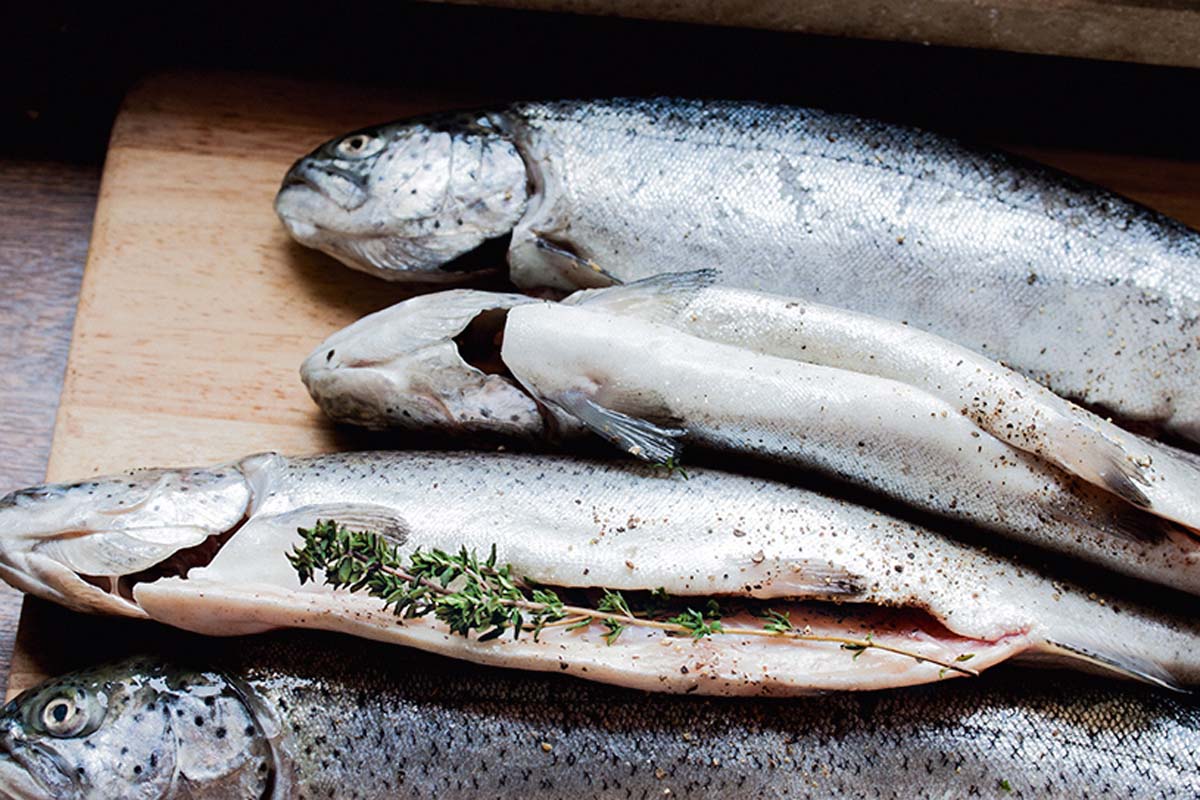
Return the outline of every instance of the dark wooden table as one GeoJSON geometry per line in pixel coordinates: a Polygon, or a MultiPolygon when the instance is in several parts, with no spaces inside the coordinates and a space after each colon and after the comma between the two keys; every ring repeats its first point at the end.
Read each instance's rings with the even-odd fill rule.
{"type": "MultiPolygon", "coordinates": [[[[0,494],[43,480],[96,199],[100,170],[98,163],[67,163],[48,160],[0,159],[0,288],[0,414],[0,494]]],[[[21,594],[0,583],[0,687],[7,679],[21,604],[21,594]]]]}

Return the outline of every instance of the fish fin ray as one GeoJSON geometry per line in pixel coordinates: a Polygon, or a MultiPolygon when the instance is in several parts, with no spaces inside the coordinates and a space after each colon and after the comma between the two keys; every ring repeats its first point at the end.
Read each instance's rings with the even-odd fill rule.
{"type": "Polygon", "coordinates": [[[1136,507],[1144,509],[1153,509],[1153,502],[1137,484],[1146,485],[1146,481],[1140,470],[1124,457],[1113,454],[1107,460],[1107,468],[1100,471],[1100,476],[1103,482],[1104,488],[1136,507]]]}
{"type": "Polygon", "coordinates": [[[1168,671],[1152,661],[1130,653],[1120,652],[1118,648],[1108,651],[1093,646],[1046,640],[1045,647],[1050,654],[1074,660],[1081,660],[1102,670],[1115,673],[1121,676],[1181,693],[1188,693],[1188,690],[1181,686],[1168,671]]]}
{"type": "Polygon", "coordinates": [[[1082,420],[1062,419],[1059,423],[1051,425],[1047,430],[1052,449],[1047,455],[1066,470],[1096,484],[1139,509],[1152,509],[1153,503],[1142,487],[1149,487],[1149,481],[1126,447],[1082,420]]]}
{"type": "Polygon", "coordinates": [[[665,273],[625,284],[606,288],[582,290],[571,295],[561,302],[566,305],[577,305],[591,309],[642,318],[654,322],[669,322],[693,301],[698,293],[714,284],[719,273],[716,269],[705,269],[687,272],[665,273]]]}
{"type": "Polygon", "coordinates": [[[571,282],[577,285],[621,285],[622,281],[593,260],[578,253],[570,244],[542,235],[533,235],[532,240],[535,248],[546,257],[556,260],[564,270],[577,276],[571,282]]]}
{"type": "Polygon", "coordinates": [[[790,590],[796,591],[798,596],[821,598],[833,597],[843,599],[865,594],[867,581],[865,577],[850,571],[846,567],[830,561],[805,559],[792,565],[793,576],[788,583],[790,590]]]}
{"type": "Polygon", "coordinates": [[[354,531],[370,531],[397,545],[402,544],[409,538],[410,525],[398,514],[388,507],[365,503],[324,503],[303,506],[272,517],[272,522],[283,525],[298,527],[310,527],[318,521],[334,521],[354,531]]]}
{"type": "MultiPolygon", "coordinates": [[[[1172,533],[1186,533],[1186,529],[1174,522],[1136,509],[1114,503],[1112,513],[1104,514],[1102,521],[1084,511],[1075,511],[1065,508],[1058,508],[1049,512],[1050,518],[1059,523],[1074,527],[1099,529],[1105,533],[1126,541],[1150,544],[1158,543],[1172,537],[1172,533]]],[[[1095,489],[1095,497],[1104,498],[1108,496],[1095,489]]],[[[1078,485],[1091,487],[1089,484],[1080,481],[1078,485]]]]}
{"type": "Polygon", "coordinates": [[[607,408],[577,392],[569,392],[553,399],[547,398],[547,402],[557,407],[595,433],[624,451],[640,459],[661,465],[679,458],[683,448],[681,438],[687,433],[684,429],[663,427],[654,423],[607,408]]]}

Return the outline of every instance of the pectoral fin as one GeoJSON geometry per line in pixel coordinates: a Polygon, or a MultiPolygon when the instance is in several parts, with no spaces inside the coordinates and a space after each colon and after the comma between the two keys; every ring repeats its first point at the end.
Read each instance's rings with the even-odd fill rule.
{"type": "Polygon", "coordinates": [[[620,279],[608,272],[598,263],[577,253],[570,245],[539,235],[532,238],[537,249],[557,266],[572,284],[579,286],[605,286],[621,284],[620,279]]]}
{"type": "Polygon", "coordinates": [[[683,429],[662,427],[651,422],[607,408],[577,392],[570,392],[546,401],[626,452],[640,459],[658,464],[664,464],[678,459],[683,449],[682,438],[687,432],[683,429]]]}

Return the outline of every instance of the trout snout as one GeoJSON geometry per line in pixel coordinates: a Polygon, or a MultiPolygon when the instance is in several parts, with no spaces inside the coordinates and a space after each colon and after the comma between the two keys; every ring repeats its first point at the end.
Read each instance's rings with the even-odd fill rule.
{"type": "Polygon", "coordinates": [[[535,401],[517,386],[499,365],[496,338],[500,336],[508,308],[536,301],[524,296],[469,290],[453,290],[415,297],[369,316],[330,336],[304,361],[300,375],[313,398],[332,419],[379,429],[393,427],[414,430],[437,430],[454,435],[473,434],[481,430],[500,431],[507,436],[536,437],[542,432],[542,419],[535,401]]]}
{"type": "Polygon", "coordinates": [[[238,464],[208,469],[148,469],[71,484],[51,484],[14,492],[0,499],[0,577],[19,589],[79,610],[133,616],[145,616],[131,599],[128,577],[162,566],[182,552],[235,529],[248,513],[252,497],[251,487],[238,464]]]}

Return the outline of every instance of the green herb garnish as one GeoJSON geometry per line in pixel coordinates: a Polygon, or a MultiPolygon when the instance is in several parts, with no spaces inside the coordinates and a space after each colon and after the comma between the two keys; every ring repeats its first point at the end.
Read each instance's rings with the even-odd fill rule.
{"type": "MultiPolygon", "coordinates": [[[[708,599],[701,612],[689,607],[674,616],[662,618],[672,599],[662,588],[652,591],[644,608],[634,609],[619,591],[606,590],[593,608],[565,603],[556,592],[514,575],[510,564],[498,565],[495,545],[484,560],[464,547],[455,555],[436,549],[411,551],[406,561],[386,539],[370,531],[352,531],[333,521],[318,521],[311,529],[297,529],[304,542],[286,556],[303,584],[316,579],[318,571],[329,586],[376,597],[401,620],[433,616],[458,635],[475,634],[481,642],[509,633],[518,640],[522,633],[531,633],[536,641],[545,628],[560,626],[571,632],[599,623],[605,630],[603,637],[610,646],[631,626],[649,627],[698,639],[718,635],[761,636],[838,644],[858,657],[866,649],[877,649],[938,665],[945,670],[975,676],[977,671],[872,641],[871,633],[862,638],[812,634],[808,629],[796,630],[787,616],[768,609],[761,617],[766,621],[762,628],[736,628],[723,625],[721,608],[715,599],[708,599]]],[[[956,657],[957,663],[971,659],[972,653],[956,657]]]]}
{"type": "Polygon", "coordinates": [[[668,472],[668,476],[677,473],[685,480],[689,480],[689,475],[680,463],[672,456],[667,459],[659,465],[668,472]]]}

